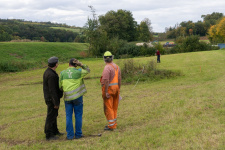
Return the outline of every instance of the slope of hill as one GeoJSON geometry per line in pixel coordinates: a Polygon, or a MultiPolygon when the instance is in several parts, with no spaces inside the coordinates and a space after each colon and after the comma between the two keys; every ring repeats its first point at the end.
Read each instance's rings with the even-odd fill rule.
{"type": "Polygon", "coordinates": [[[0,45],[0,54],[1,52],[0,58],[1,62],[0,63],[0,72],[8,72],[19,71],[31,68],[35,68],[42,67],[47,65],[47,59],[52,56],[56,56],[58,57],[60,62],[67,62],[70,58],[74,57],[76,58],[80,58],[80,52],[84,51],[87,52],[88,46],[88,44],[84,43],[71,43],[49,42],[1,42],[0,45]]]}
{"type": "Polygon", "coordinates": [[[26,39],[43,41],[56,42],[73,42],[76,37],[78,34],[78,32],[74,32],[75,28],[77,31],[79,31],[77,27],[72,27],[65,24],[59,24],[48,22],[33,22],[21,20],[9,19],[0,19],[0,41],[8,41],[22,39],[26,39]],[[60,30],[63,29],[65,30],[60,30]]]}

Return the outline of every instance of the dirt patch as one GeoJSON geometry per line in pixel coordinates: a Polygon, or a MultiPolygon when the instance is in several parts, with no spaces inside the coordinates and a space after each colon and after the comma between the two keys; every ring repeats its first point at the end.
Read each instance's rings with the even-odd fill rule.
{"type": "Polygon", "coordinates": [[[22,58],[24,57],[15,53],[10,53],[9,55],[13,56],[17,58],[22,58]]]}
{"type": "Polygon", "coordinates": [[[24,143],[26,141],[21,141],[17,140],[16,142],[16,140],[12,140],[3,138],[0,138],[0,143],[5,143],[11,146],[12,146],[24,143]]]}
{"type": "Polygon", "coordinates": [[[32,85],[39,84],[43,84],[43,81],[38,81],[40,82],[27,83],[22,84],[18,84],[17,86],[21,86],[32,85]]]}
{"type": "Polygon", "coordinates": [[[1,131],[7,128],[8,126],[8,124],[2,124],[4,125],[0,126],[0,131],[1,131]]]}

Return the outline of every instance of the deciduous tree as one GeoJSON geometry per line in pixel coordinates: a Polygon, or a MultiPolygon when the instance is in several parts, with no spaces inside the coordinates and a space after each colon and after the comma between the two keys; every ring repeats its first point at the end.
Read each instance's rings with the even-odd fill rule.
{"type": "Polygon", "coordinates": [[[132,13],[129,11],[120,9],[116,12],[112,10],[108,12],[104,15],[102,15],[99,17],[99,21],[102,29],[106,31],[109,38],[110,39],[117,37],[124,40],[131,41],[135,40],[136,36],[136,27],[137,23],[134,20],[132,13]]]}

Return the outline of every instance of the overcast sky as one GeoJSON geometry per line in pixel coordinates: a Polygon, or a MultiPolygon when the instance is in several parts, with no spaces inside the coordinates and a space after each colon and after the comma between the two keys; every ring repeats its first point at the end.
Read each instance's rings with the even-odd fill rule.
{"type": "Polygon", "coordinates": [[[183,21],[190,21],[197,22],[198,20],[202,20],[201,15],[212,14],[210,13],[217,12],[225,14],[225,0],[0,0],[0,19],[23,19],[27,21],[50,22],[65,23],[68,25],[83,27],[87,20],[88,16],[92,17],[91,16],[90,8],[88,6],[90,5],[94,7],[98,16],[103,15],[109,11],[112,10],[116,11],[120,9],[131,11],[135,20],[139,23],[145,18],[150,18],[154,32],[164,32],[166,27],[174,26],[174,25],[183,21]]]}

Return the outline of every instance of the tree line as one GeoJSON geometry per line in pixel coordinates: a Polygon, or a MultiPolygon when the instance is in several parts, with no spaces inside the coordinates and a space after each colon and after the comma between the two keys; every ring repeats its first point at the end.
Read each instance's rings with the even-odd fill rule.
{"type": "Polygon", "coordinates": [[[103,52],[107,50],[112,51],[116,56],[120,56],[119,49],[120,49],[124,47],[128,44],[127,42],[137,41],[141,41],[148,42],[152,40],[153,40],[153,33],[151,25],[151,21],[147,18],[143,19],[140,24],[137,23],[133,17],[133,16],[132,12],[125,10],[120,9],[116,11],[110,10],[112,11],[109,11],[104,15],[97,16],[93,7],[94,6],[89,6],[89,9],[90,7],[92,13],[92,17],[89,17],[85,26],[85,35],[87,39],[87,40],[90,44],[89,51],[90,54],[96,56],[101,56],[103,52]]]}
{"type": "Polygon", "coordinates": [[[49,22],[38,23],[21,20],[12,19],[0,19],[0,41],[6,41],[17,40],[26,39],[42,41],[53,42],[73,42],[78,34],[74,32],[70,31],[49,28],[52,27],[71,27],[64,24],[57,24],[49,22]]]}
{"type": "Polygon", "coordinates": [[[202,36],[206,36],[209,34],[208,32],[211,27],[211,26],[215,25],[224,17],[223,13],[215,12],[211,13],[213,14],[202,15],[201,18],[203,18],[203,21],[198,20],[200,21],[195,22],[188,20],[190,21],[184,21],[179,24],[177,24],[173,27],[171,27],[165,28],[165,34],[166,38],[171,39],[178,38],[176,37],[182,36],[197,35],[202,36]]]}

